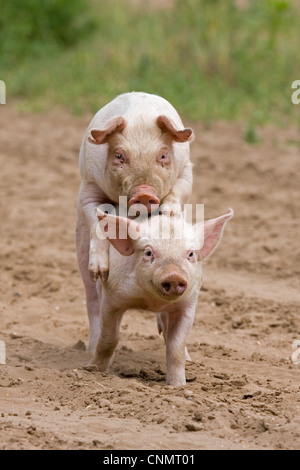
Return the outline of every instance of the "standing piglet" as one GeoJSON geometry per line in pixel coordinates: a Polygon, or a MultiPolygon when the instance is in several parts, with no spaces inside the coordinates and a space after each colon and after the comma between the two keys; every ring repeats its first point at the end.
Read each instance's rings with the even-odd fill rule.
{"type": "MultiPolygon", "coordinates": [[[[171,104],[159,96],[138,92],[120,95],[97,112],[89,125],[82,142],[79,159],[81,182],[77,207],[76,245],[78,262],[86,292],[86,301],[91,332],[99,330],[99,299],[96,291],[95,282],[100,274],[101,280],[107,280],[109,272],[108,245],[107,240],[100,240],[96,235],[97,218],[95,212],[96,207],[104,203],[118,204],[120,195],[126,197],[128,205],[139,211],[143,204],[150,213],[152,204],[156,208],[161,204],[161,210],[172,215],[180,212],[182,206],[187,202],[192,186],[192,171],[189,150],[189,142],[193,137],[193,130],[184,127],[178,114],[171,104]]],[[[94,351],[98,337],[91,335],[89,341],[89,350],[94,351]]]]}
{"type": "Polygon", "coordinates": [[[108,239],[111,244],[109,253],[110,271],[109,279],[105,282],[98,281],[99,294],[101,298],[100,315],[100,335],[96,350],[91,361],[100,371],[107,371],[111,363],[118,340],[121,321],[124,312],[130,308],[140,308],[158,313],[159,331],[163,332],[166,344],[167,370],[167,384],[178,386],[185,384],[186,339],[193,322],[202,276],[202,261],[214,250],[221,238],[225,224],[233,215],[232,209],[219,218],[209,220],[193,226],[189,224],[180,216],[170,217],[163,215],[156,215],[139,223],[128,219],[104,213],[97,209],[98,216],[101,221],[101,233],[106,233],[108,239]]]}

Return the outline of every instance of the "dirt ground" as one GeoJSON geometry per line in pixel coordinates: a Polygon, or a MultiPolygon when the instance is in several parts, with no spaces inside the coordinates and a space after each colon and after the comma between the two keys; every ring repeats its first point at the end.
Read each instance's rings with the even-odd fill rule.
{"type": "Polygon", "coordinates": [[[247,144],[243,138],[243,125],[217,122],[206,128],[200,123],[186,123],[194,128],[197,140],[191,145],[195,179],[192,203],[205,203],[205,218],[220,216],[231,206],[236,216],[227,225],[221,245],[204,267],[204,280],[194,325],[189,337],[188,346],[192,361],[186,365],[187,387],[175,388],[165,385],[165,349],[163,339],[157,332],[155,314],[129,310],[123,319],[120,341],[110,375],[84,369],[90,354],[84,350],[88,337],[88,326],[83,287],[77,267],[74,240],[76,199],[79,184],[78,153],[82,137],[91,116],[76,118],[58,109],[46,115],[22,114],[11,105],[1,106],[0,126],[1,210],[0,338],[7,345],[7,364],[0,366],[0,449],[300,449],[300,364],[292,362],[293,342],[300,339],[299,309],[300,305],[299,186],[300,139],[296,129],[279,130],[268,126],[260,131],[260,144],[247,144]]]}

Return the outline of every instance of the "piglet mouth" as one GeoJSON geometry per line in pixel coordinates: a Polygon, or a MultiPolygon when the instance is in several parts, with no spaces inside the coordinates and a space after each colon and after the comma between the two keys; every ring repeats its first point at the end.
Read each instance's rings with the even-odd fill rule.
{"type": "Polygon", "coordinates": [[[145,185],[141,185],[134,188],[132,192],[132,196],[129,201],[129,206],[132,210],[137,212],[142,213],[146,211],[148,214],[157,210],[159,206],[160,202],[159,198],[157,196],[157,191],[151,186],[145,185]]]}

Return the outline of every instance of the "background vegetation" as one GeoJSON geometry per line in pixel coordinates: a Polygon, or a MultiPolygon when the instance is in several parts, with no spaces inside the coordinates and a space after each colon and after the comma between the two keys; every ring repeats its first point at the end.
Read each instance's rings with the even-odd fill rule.
{"type": "Polygon", "coordinates": [[[169,7],[151,8],[151,1],[83,0],[4,0],[1,5],[0,26],[0,78],[6,82],[8,101],[16,97],[25,109],[43,110],[60,103],[76,113],[97,110],[115,96],[126,91],[141,90],[165,96],[188,119],[200,119],[208,122],[213,119],[241,119],[248,122],[251,136],[251,124],[271,121],[281,124],[299,121],[299,110],[291,102],[291,82],[300,78],[299,63],[299,6],[295,0],[174,0],[169,7]]]}

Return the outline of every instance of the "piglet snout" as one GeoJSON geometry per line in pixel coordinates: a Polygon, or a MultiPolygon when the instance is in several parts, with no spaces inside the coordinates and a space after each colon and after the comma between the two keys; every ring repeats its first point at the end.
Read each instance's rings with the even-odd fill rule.
{"type": "Polygon", "coordinates": [[[143,185],[139,186],[134,189],[133,194],[129,201],[129,205],[130,207],[134,205],[137,210],[139,209],[139,205],[144,205],[147,209],[148,213],[150,213],[152,209],[153,211],[152,205],[155,205],[155,210],[159,205],[160,201],[158,197],[157,196],[156,190],[150,186],[146,185],[143,185]]]}
{"type": "Polygon", "coordinates": [[[187,287],[187,282],[180,276],[176,274],[172,274],[174,275],[170,275],[163,279],[160,286],[162,293],[166,295],[173,296],[178,296],[182,295],[185,291],[187,287]]]}

